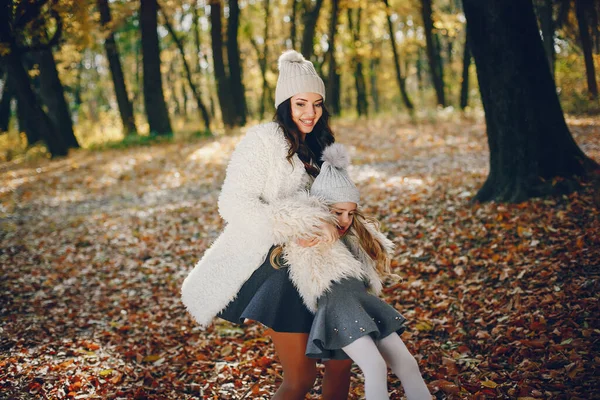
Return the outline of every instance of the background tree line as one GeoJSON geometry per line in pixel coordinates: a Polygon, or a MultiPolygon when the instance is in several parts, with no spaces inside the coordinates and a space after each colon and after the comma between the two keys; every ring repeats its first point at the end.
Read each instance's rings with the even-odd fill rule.
{"type": "MultiPolygon", "coordinates": [[[[513,93],[487,95],[484,86],[503,88],[516,81],[510,71],[515,68],[516,78],[527,75],[516,68],[520,58],[535,82],[549,70],[551,80],[522,90],[533,109],[553,110],[562,116],[558,123],[569,137],[559,104],[544,104],[558,89],[563,105],[569,112],[598,111],[596,60],[600,57],[599,3],[591,0],[480,1],[478,6],[467,0],[3,0],[0,12],[2,97],[0,99],[0,130],[23,132],[26,146],[42,141],[52,156],[67,155],[69,148],[79,147],[90,131],[122,132],[124,138],[140,134],[169,135],[184,125],[207,132],[222,127],[242,126],[249,121],[271,118],[277,59],[284,49],[295,48],[311,59],[326,82],[328,109],[335,115],[375,115],[450,106],[466,109],[472,103],[486,111],[488,134],[495,130],[490,114],[513,93]],[[546,61],[541,62],[524,53],[535,54],[541,36],[546,61]],[[519,11],[533,18],[520,20],[514,18],[519,11]],[[498,21],[512,24],[507,31],[498,21]],[[524,42],[532,47],[520,53],[524,42]],[[497,49],[505,49],[498,59],[497,49]]],[[[515,109],[502,117],[510,120],[517,112],[515,109]]]]}

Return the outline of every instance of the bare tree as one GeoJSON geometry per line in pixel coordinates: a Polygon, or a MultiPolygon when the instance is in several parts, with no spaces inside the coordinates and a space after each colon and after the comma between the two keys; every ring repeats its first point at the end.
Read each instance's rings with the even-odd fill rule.
{"type": "Polygon", "coordinates": [[[314,6],[310,8],[310,1],[304,3],[305,11],[302,17],[302,23],[304,27],[304,30],[302,35],[301,52],[306,59],[311,59],[314,53],[314,42],[316,26],[320,13],[323,4],[323,0],[316,0],[314,6]]]}
{"type": "Polygon", "coordinates": [[[156,0],[140,0],[140,18],[143,64],[143,76],[144,100],[146,112],[150,130],[152,133],[160,135],[171,134],[172,130],[167,107],[165,102],[162,84],[162,77],[160,69],[161,62],[160,57],[159,41],[157,31],[157,19],[158,5],[156,0]]]}
{"type": "MultiPolygon", "coordinates": [[[[182,61],[186,76],[187,82],[196,102],[200,117],[204,122],[205,128],[208,133],[210,130],[210,117],[207,110],[202,101],[201,96],[193,80],[191,69],[185,57],[185,52],[183,44],[181,40],[177,35],[168,17],[162,8],[159,7],[163,16],[164,22],[167,29],[178,49],[182,61]]],[[[184,95],[185,93],[185,89],[183,89],[184,95]]]]}
{"type": "Polygon", "coordinates": [[[443,74],[443,67],[440,54],[439,41],[438,37],[434,32],[433,20],[432,13],[433,13],[431,0],[421,0],[421,6],[425,38],[426,38],[427,54],[432,80],[436,94],[438,104],[444,107],[446,106],[445,93],[443,74]]]}
{"type": "Polygon", "coordinates": [[[108,3],[108,0],[97,0],[97,6],[100,13],[100,20],[103,27],[106,31],[105,36],[104,46],[108,61],[120,115],[125,135],[133,135],[137,134],[132,104],[129,98],[118,50],[111,24],[112,20],[108,3]]]}
{"type": "Polygon", "coordinates": [[[406,77],[403,73],[401,69],[401,61],[397,49],[395,37],[395,34],[391,17],[391,11],[388,0],[383,0],[385,6],[386,12],[388,31],[390,38],[390,43],[392,50],[394,61],[394,66],[396,74],[396,78],[399,88],[402,99],[407,109],[411,111],[415,108],[407,92],[406,85],[406,77]]]}

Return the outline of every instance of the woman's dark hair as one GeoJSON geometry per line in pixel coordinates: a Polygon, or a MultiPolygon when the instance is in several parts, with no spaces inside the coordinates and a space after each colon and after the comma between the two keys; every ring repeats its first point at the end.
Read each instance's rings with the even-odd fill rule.
{"type": "Polygon", "coordinates": [[[306,170],[310,175],[314,176],[318,175],[319,169],[314,167],[312,162],[320,167],[322,164],[321,156],[324,148],[336,141],[329,125],[329,119],[330,115],[323,103],[322,106],[322,115],[310,134],[306,135],[305,141],[302,141],[302,137],[297,127],[292,118],[291,105],[291,98],[281,103],[277,108],[274,121],[278,123],[282,130],[289,144],[287,159],[291,164],[293,155],[297,154],[300,159],[304,164],[306,170]]]}

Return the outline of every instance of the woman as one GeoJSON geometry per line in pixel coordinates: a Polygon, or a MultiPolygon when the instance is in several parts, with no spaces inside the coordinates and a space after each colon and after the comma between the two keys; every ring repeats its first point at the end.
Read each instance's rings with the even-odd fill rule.
{"type": "MultiPolygon", "coordinates": [[[[270,251],[274,246],[293,241],[309,247],[322,242],[334,242],[337,238],[336,228],[331,222],[331,214],[305,196],[297,196],[309,188],[313,178],[318,174],[322,150],[335,141],[328,123],[328,113],[323,104],[325,97],[325,87],[310,61],[295,51],[288,51],[279,58],[279,75],[275,95],[276,121],[252,128],[237,146],[228,165],[218,204],[220,214],[226,222],[224,230],[185,280],[182,287],[182,301],[200,325],[207,326],[216,315],[233,322],[242,322],[246,319],[258,321],[267,326],[283,370],[283,382],[272,399],[304,399],[316,379],[316,363],[304,354],[313,316],[302,302],[299,294],[291,283],[286,269],[274,269],[270,262],[270,251]]],[[[351,360],[330,360],[325,362],[322,396],[324,400],[346,399],[349,387],[351,360]]]]}

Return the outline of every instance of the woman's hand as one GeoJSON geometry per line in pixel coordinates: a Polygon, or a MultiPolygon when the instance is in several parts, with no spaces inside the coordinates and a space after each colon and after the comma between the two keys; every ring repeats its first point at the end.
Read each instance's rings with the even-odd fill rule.
{"type": "Polygon", "coordinates": [[[312,247],[320,243],[325,243],[329,244],[334,242],[339,239],[338,233],[336,227],[328,223],[324,223],[321,227],[321,231],[319,236],[309,239],[298,239],[297,242],[300,246],[305,247],[312,247]]]}

